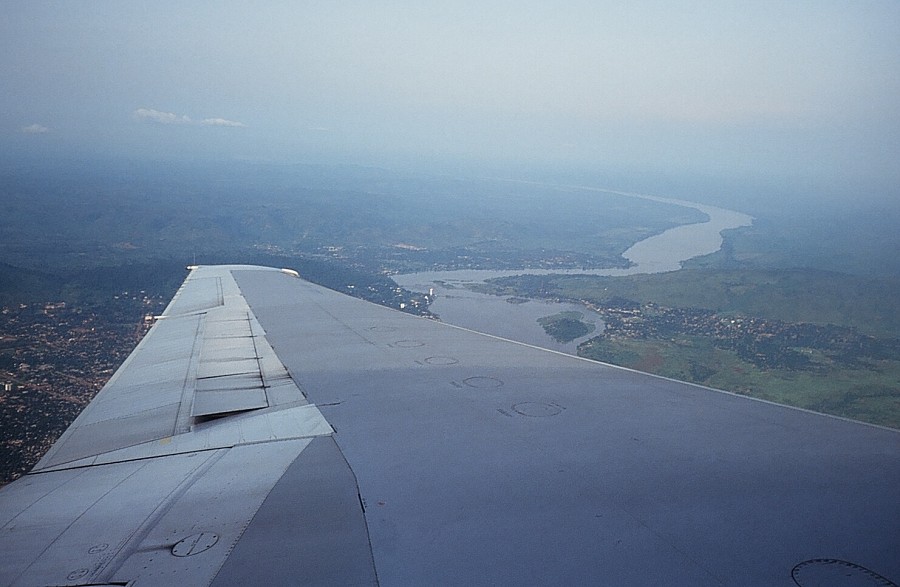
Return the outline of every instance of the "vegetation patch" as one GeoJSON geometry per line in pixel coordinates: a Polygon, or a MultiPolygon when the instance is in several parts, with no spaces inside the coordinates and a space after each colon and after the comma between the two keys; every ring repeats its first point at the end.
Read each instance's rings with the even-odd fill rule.
{"type": "Polygon", "coordinates": [[[578,356],[650,372],[659,375],[784,404],[900,429],[900,359],[872,361],[863,369],[831,364],[828,369],[800,371],[788,368],[762,368],[740,357],[736,351],[717,348],[709,340],[702,337],[677,338],[673,340],[645,339],[599,335],[578,346],[578,356]]]}
{"type": "Polygon", "coordinates": [[[776,320],[845,326],[873,336],[900,337],[900,282],[890,278],[877,279],[809,269],[742,269],[738,270],[684,269],[674,272],[614,277],[583,275],[526,275],[493,279],[479,291],[507,296],[577,300],[600,304],[616,300],[642,304],[652,303],[667,307],[704,309],[720,313],[733,313],[776,320]]]}
{"type": "Polygon", "coordinates": [[[805,270],[787,271],[756,270],[736,271],[684,270],[672,273],[615,278],[586,276],[523,276],[493,280],[483,288],[499,294],[584,303],[599,314],[605,325],[603,333],[579,344],[579,356],[768,400],[900,429],[900,311],[892,281],[845,276],[805,270]]]}
{"type": "Polygon", "coordinates": [[[595,330],[595,325],[582,320],[583,314],[576,312],[562,312],[557,314],[540,318],[537,321],[543,328],[546,333],[560,343],[567,343],[589,334],[595,330]]]}

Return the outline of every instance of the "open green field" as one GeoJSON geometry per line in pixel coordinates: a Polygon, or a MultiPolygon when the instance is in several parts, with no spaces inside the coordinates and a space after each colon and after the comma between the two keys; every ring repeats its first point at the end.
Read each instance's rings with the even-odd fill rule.
{"type": "Polygon", "coordinates": [[[642,303],[650,302],[670,307],[691,307],[787,321],[837,325],[855,328],[860,332],[879,337],[900,337],[900,281],[893,279],[877,279],[810,269],[751,269],[729,270],[705,269],[684,269],[676,272],[615,277],[580,275],[520,276],[490,280],[488,287],[480,290],[501,295],[523,295],[549,298],[556,297],[597,302],[618,297],[642,303]]]}
{"type": "Polygon", "coordinates": [[[735,352],[716,348],[708,340],[698,337],[685,337],[674,340],[652,340],[596,337],[578,347],[580,356],[677,379],[784,404],[900,429],[900,360],[886,360],[870,363],[865,368],[853,369],[834,366],[820,371],[802,371],[782,369],[761,369],[739,358],[735,352]]]}
{"type": "Polygon", "coordinates": [[[871,352],[839,342],[844,337],[870,344],[870,348],[896,349],[900,328],[900,296],[897,282],[807,269],[746,269],[740,270],[686,269],[671,273],[614,277],[553,275],[498,278],[479,288],[496,294],[582,301],[607,313],[606,320],[618,320],[617,328],[599,335],[578,346],[579,355],[625,367],[794,406],[900,429],[900,358],[894,350],[871,352]],[[757,343],[781,345],[773,357],[795,357],[791,367],[777,361],[766,364],[736,349],[747,337],[757,343]],[[794,324],[838,325],[819,330],[830,334],[805,347],[791,341],[794,324]],[[734,335],[745,338],[728,339],[726,335],[694,335],[699,327],[715,333],[723,318],[756,325],[734,335]],[[674,310],[667,315],[685,317],[661,322],[664,309],[674,310]]]}

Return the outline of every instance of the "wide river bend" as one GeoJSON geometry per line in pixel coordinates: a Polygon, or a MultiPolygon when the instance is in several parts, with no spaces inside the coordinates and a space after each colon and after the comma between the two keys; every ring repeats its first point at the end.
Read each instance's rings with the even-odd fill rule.
{"type": "Polygon", "coordinates": [[[470,291],[465,285],[497,277],[525,274],[585,274],[615,276],[666,272],[679,270],[683,262],[692,258],[713,253],[721,248],[723,240],[722,231],[752,224],[753,218],[746,214],[717,207],[669,198],[579,186],[567,186],[585,190],[622,195],[698,209],[708,217],[707,221],[677,226],[638,242],[624,252],[623,256],[632,262],[632,266],[624,269],[566,270],[523,269],[519,270],[462,270],[425,272],[393,275],[393,279],[401,286],[414,291],[427,292],[433,287],[435,296],[430,310],[448,323],[551,349],[574,354],[578,344],[602,330],[602,321],[582,306],[532,300],[524,303],[509,303],[504,298],[470,291]],[[546,334],[536,319],[562,311],[578,311],[584,315],[584,320],[595,324],[597,331],[569,343],[558,343],[546,334]]]}

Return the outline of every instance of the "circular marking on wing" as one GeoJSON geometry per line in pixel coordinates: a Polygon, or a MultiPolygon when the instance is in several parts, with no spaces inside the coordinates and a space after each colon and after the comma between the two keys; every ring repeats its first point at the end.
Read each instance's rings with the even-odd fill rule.
{"type": "Polygon", "coordinates": [[[388,333],[397,331],[397,327],[387,326],[373,326],[368,328],[369,331],[375,332],[388,333]]]}
{"type": "Polygon", "coordinates": [[[469,387],[482,389],[499,388],[504,384],[503,381],[497,378],[488,376],[472,376],[474,377],[469,377],[463,380],[463,383],[469,387]]]}
{"type": "Polygon", "coordinates": [[[66,578],[69,581],[73,581],[78,580],[85,577],[90,573],[90,569],[85,568],[81,568],[73,571],[68,574],[66,578]]]}
{"type": "Polygon", "coordinates": [[[563,408],[557,404],[541,402],[520,402],[512,406],[513,411],[521,415],[531,417],[549,417],[557,415],[561,413],[563,408]]]}
{"type": "Polygon", "coordinates": [[[791,572],[791,576],[796,585],[803,587],[822,585],[839,585],[851,587],[898,587],[894,582],[858,564],[838,559],[830,559],[824,558],[804,561],[796,565],[791,572]]]}
{"type": "Polygon", "coordinates": [[[451,365],[459,363],[459,360],[454,357],[446,356],[432,356],[424,359],[423,361],[430,365],[443,366],[447,365],[451,365]]]}
{"type": "Polygon", "coordinates": [[[172,554],[179,557],[186,557],[201,553],[209,549],[217,543],[218,537],[215,533],[203,532],[191,535],[181,540],[172,547],[172,554]]]}
{"type": "Polygon", "coordinates": [[[421,341],[415,340],[401,340],[395,342],[392,346],[400,348],[415,348],[420,347],[425,345],[425,343],[421,341]]]}
{"type": "Polygon", "coordinates": [[[89,554],[97,554],[103,552],[109,548],[109,544],[105,543],[100,543],[102,544],[97,544],[90,547],[88,551],[89,554]]]}

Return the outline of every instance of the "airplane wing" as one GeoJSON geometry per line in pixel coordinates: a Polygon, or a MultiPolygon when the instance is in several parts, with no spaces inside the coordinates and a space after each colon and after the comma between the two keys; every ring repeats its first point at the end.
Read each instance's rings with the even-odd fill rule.
{"type": "Polygon", "coordinates": [[[30,474],[0,490],[0,585],[432,585],[436,584],[771,585],[890,584],[900,577],[900,432],[777,405],[547,351],[393,311],[309,283],[285,271],[251,266],[196,267],[142,343],[30,474]]]}

